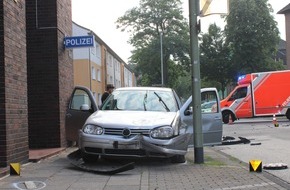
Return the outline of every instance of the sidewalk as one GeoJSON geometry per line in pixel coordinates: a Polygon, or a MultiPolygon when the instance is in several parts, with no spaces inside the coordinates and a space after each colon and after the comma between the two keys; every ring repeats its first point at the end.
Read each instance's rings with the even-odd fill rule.
{"type": "Polygon", "coordinates": [[[145,190],[166,190],[170,189],[174,190],[189,189],[222,190],[247,189],[261,189],[265,190],[280,189],[290,189],[289,184],[285,183],[274,176],[263,170],[261,173],[253,172],[249,172],[249,166],[245,163],[243,163],[209,147],[204,147],[204,164],[194,164],[194,149],[190,148],[186,156],[187,162],[183,164],[173,164],[165,160],[141,161],[136,160],[135,169],[113,175],[102,175],[80,171],[70,164],[66,157],[69,153],[77,149],[69,148],[63,151],[58,154],[35,163],[31,163],[21,166],[21,172],[20,176],[10,176],[0,179],[0,189],[10,190],[15,189],[32,189],[57,190],[121,190],[134,190],[138,189],[145,190]]]}

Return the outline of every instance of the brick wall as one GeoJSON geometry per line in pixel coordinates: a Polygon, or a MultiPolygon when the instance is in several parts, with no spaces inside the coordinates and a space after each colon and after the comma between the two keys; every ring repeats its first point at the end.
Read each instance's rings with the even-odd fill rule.
{"type": "Polygon", "coordinates": [[[69,52],[63,48],[63,39],[65,35],[70,35],[72,26],[71,19],[71,0],[54,0],[44,1],[26,0],[27,10],[26,16],[27,28],[27,55],[28,77],[28,111],[29,115],[28,119],[29,125],[29,148],[46,148],[66,146],[64,127],[65,121],[65,115],[66,105],[73,88],[73,71],[72,60],[69,55],[69,52]]]}
{"type": "Polygon", "coordinates": [[[0,6],[0,63],[0,139],[0,166],[6,167],[11,162],[28,162],[28,136],[27,103],[27,76],[26,53],[26,36],[25,13],[25,0],[19,0],[17,1],[3,1],[0,6]]]}
{"type": "Polygon", "coordinates": [[[73,62],[72,57],[72,50],[65,50],[63,44],[63,40],[65,36],[72,36],[72,29],[71,6],[71,0],[59,0],[57,5],[58,25],[59,29],[58,34],[58,55],[59,62],[58,66],[59,70],[59,87],[60,89],[59,94],[60,98],[59,100],[60,110],[59,115],[60,113],[60,138],[62,146],[66,146],[65,120],[69,97],[70,97],[74,87],[73,62]]]}
{"type": "Polygon", "coordinates": [[[3,17],[4,19],[3,10],[4,9],[3,4],[0,4],[0,167],[2,166],[6,167],[7,157],[6,151],[7,149],[6,144],[7,146],[6,139],[6,121],[5,98],[5,76],[4,57],[4,22],[3,17]]]}

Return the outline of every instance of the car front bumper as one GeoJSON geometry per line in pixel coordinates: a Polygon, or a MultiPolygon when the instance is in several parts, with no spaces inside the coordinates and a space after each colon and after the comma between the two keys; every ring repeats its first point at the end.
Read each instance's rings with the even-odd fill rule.
{"type": "Polygon", "coordinates": [[[189,141],[192,134],[188,133],[180,135],[170,139],[162,139],[164,140],[157,139],[153,139],[147,136],[140,135],[136,135],[129,138],[125,138],[121,136],[111,135],[90,135],[83,133],[81,130],[79,133],[79,147],[81,151],[87,154],[105,155],[109,156],[142,157],[170,157],[176,155],[186,155],[189,141]]]}

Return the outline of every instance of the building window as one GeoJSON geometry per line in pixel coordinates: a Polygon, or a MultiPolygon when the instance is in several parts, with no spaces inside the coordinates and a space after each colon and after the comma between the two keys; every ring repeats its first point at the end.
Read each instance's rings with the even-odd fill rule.
{"type": "Polygon", "coordinates": [[[93,92],[93,96],[95,101],[97,100],[97,96],[96,92],[93,92]]]}
{"type": "Polygon", "coordinates": [[[101,73],[100,69],[97,69],[97,80],[100,81],[101,81],[101,73]]]}
{"type": "Polygon", "coordinates": [[[94,66],[92,66],[91,70],[92,68],[91,72],[91,76],[93,80],[96,80],[96,72],[94,66]]]}
{"type": "Polygon", "coordinates": [[[111,55],[109,55],[109,66],[112,67],[112,62],[113,60],[111,55]]]}
{"type": "Polygon", "coordinates": [[[95,55],[96,53],[96,47],[95,46],[90,48],[92,54],[95,55]]]}
{"type": "Polygon", "coordinates": [[[101,102],[101,93],[98,93],[98,105],[99,105],[103,104],[101,102]]]}

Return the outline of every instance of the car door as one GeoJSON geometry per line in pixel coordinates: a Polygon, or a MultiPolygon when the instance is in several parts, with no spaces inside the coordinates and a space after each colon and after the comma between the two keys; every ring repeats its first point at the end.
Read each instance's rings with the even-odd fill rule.
{"type": "MultiPolygon", "coordinates": [[[[221,144],[223,127],[221,110],[219,97],[216,89],[214,88],[203,88],[205,89],[201,89],[201,103],[202,125],[203,137],[204,145],[210,145],[221,144]],[[208,107],[210,106],[211,108],[208,107]]],[[[184,104],[181,109],[181,115],[183,122],[185,122],[188,126],[191,133],[194,131],[193,124],[192,100],[192,97],[190,97],[184,104]]],[[[190,146],[194,145],[193,135],[192,138],[190,142],[190,146]]]]}
{"type": "Polygon", "coordinates": [[[91,92],[88,88],[79,86],[76,86],[73,91],[73,92],[69,101],[68,107],[66,115],[66,124],[65,122],[66,137],[67,141],[72,142],[77,142],[78,140],[78,132],[82,127],[88,117],[94,112],[98,110],[98,108],[91,92]]]}
{"type": "Polygon", "coordinates": [[[250,85],[246,86],[242,86],[236,89],[229,100],[233,101],[230,106],[232,110],[234,110],[237,117],[238,118],[243,118],[252,117],[252,107],[251,94],[250,85]]]}

